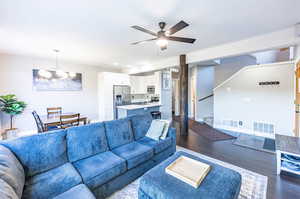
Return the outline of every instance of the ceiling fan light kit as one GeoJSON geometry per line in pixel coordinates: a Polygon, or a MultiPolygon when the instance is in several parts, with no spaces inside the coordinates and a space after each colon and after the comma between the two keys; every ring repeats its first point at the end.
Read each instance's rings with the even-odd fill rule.
{"type": "Polygon", "coordinates": [[[169,29],[167,30],[165,30],[166,24],[165,22],[159,22],[159,26],[160,30],[156,33],[152,31],[146,29],[139,26],[130,26],[135,29],[151,35],[156,37],[154,38],[145,40],[137,42],[132,43],[132,45],[140,44],[145,42],[157,40],[156,43],[160,48],[161,50],[165,50],[167,49],[168,41],[174,41],[188,43],[194,43],[196,39],[190,38],[180,37],[170,36],[190,25],[183,21],[181,21],[169,29]]]}
{"type": "Polygon", "coordinates": [[[167,47],[168,43],[167,39],[161,38],[157,40],[156,43],[159,47],[164,48],[162,47],[167,47]]]}

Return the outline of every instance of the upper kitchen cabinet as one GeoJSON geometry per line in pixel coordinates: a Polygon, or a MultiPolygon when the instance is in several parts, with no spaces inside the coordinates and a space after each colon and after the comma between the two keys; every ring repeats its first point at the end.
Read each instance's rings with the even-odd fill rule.
{"type": "Polygon", "coordinates": [[[144,86],[141,84],[143,84],[143,80],[142,77],[144,76],[139,76],[131,75],[130,77],[131,93],[134,94],[141,94],[146,92],[143,89],[144,86]]]}
{"type": "Polygon", "coordinates": [[[140,75],[132,75],[130,76],[130,80],[131,90],[132,94],[145,94],[154,88],[155,94],[159,94],[160,92],[160,72],[154,72],[150,74],[140,75]],[[150,86],[152,89],[149,89],[150,86]]]}

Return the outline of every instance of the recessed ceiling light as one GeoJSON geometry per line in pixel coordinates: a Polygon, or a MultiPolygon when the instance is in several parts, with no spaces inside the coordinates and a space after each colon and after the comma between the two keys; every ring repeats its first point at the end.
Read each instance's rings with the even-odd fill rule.
{"type": "Polygon", "coordinates": [[[113,65],[118,66],[120,64],[118,62],[114,62],[113,65]]]}
{"type": "Polygon", "coordinates": [[[132,65],[126,65],[126,67],[132,67],[132,65]]]}

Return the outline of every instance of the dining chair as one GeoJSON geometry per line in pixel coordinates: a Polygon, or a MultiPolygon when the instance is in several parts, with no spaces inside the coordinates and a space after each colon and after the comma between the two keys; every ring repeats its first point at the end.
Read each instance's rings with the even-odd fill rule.
{"type": "Polygon", "coordinates": [[[39,133],[45,132],[46,131],[45,127],[36,111],[33,111],[32,114],[35,120],[37,126],[38,132],[39,133]]]}
{"type": "Polygon", "coordinates": [[[57,126],[52,126],[46,127],[45,125],[40,118],[36,111],[33,111],[32,114],[35,120],[37,126],[38,132],[38,133],[42,133],[48,131],[57,130],[61,128],[57,126]]]}
{"type": "Polygon", "coordinates": [[[47,116],[59,115],[62,114],[62,107],[51,107],[47,108],[47,116]]]}
{"type": "Polygon", "coordinates": [[[76,114],[60,115],[60,128],[64,128],[62,129],[68,128],[74,126],[79,126],[80,120],[80,114],[78,113],[76,114]]]}

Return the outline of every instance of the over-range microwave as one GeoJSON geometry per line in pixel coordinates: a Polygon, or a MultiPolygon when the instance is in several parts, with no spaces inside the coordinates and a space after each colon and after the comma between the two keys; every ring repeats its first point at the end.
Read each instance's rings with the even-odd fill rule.
{"type": "Polygon", "coordinates": [[[149,85],[151,86],[147,86],[147,93],[150,94],[155,94],[155,86],[149,85]]]}

